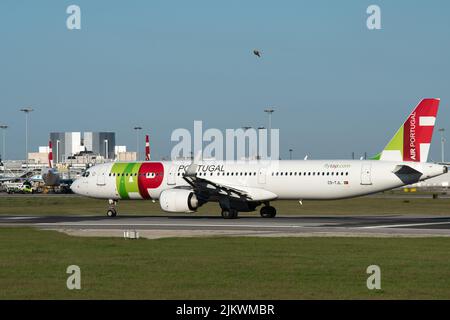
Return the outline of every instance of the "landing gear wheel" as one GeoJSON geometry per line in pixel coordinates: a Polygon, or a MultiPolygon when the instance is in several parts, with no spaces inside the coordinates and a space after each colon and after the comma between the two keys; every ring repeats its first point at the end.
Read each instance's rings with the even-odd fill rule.
{"type": "Polygon", "coordinates": [[[117,212],[116,208],[117,204],[117,200],[114,200],[110,199],[109,201],[108,199],[109,206],[107,212],[107,216],[110,217],[115,217],[117,216],[117,212]]]}
{"type": "Polygon", "coordinates": [[[260,213],[261,217],[266,218],[274,218],[276,215],[276,209],[274,207],[270,206],[265,206],[260,209],[260,213]]]}
{"type": "Polygon", "coordinates": [[[107,214],[108,217],[116,217],[117,213],[115,209],[108,209],[107,214]]]}
{"type": "Polygon", "coordinates": [[[238,211],[233,209],[223,209],[222,212],[222,217],[225,219],[236,219],[238,216],[238,211]]]}

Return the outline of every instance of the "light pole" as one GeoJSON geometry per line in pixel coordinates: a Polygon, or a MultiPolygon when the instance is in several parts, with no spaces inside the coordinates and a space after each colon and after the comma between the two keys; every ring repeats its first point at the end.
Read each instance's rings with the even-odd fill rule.
{"type": "Polygon", "coordinates": [[[58,140],[56,140],[56,163],[59,163],[59,145],[60,141],[58,140]]]}
{"type": "Polygon", "coordinates": [[[35,111],[31,108],[23,108],[19,110],[25,113],[25,124],[26,130],[25,134],[26,140],[25,146],[26,150],[26,168],[28,172],[28,114],[33,111],[35,111]]]}
{"type": "Polygon", "coordinates": [[[443,128],[441,128],[438,130],[441,134],[441,162],[444,163],[445,161],[444,152],[445,140],[446,142],[444,135],[445,129],[443,128]]]}
{"type": "Polygon", "coordinates": [[[2,154],[3,160],[6,160],[6,147],[5,132],[8,127],[7,125],[0,125],[0,127],[2,130],[2,154]]]}
{"type": "MultiPolygon", "coordinates": [[[[261,130],[265,130],[266,128],[263,126],[259,126],[258,129],[258,141],[257,156],[257,160],[260,160],[261,158],[261,156],[260,151],[261,153],[260,146],[260,132],[261,130]]],[[[266,152],[267,154],[267,149],[266,152]]]]}
{"type": "Polygon", "coordinates": [[[269,132],[269,139],[268,148],[270,151],[270,159],[272,155],[271,151],[271,132],[272,126],[271,119],[272,115],[275,110],[274,108],[269,108],[264,110],[264,112],[268,114],[269,118],[269,124],[268,128],[269,132]],[[270,149],[269,147],[270,145],[270,149]]]}
{"type": "Polygon", "coordinates": [[[104,139],[105,147],[105,159],[106,161],[109,157],[108,156],[108,148],[109,150],[108,145],[108,139],[104,139]]]}
{"type": "Polygon", "coordinates": [[[135,160],[139,161],[139,130],[142,130],[142,127],[138,126],[135,126],[134,129],[136,132],[136,144],[137,142],[136,150],[137,154],[136,155],[137,159],[135,160]]]}
{"type": "Polygon", "coordinates": [[[292,160],[292,155],[293,149],[289,149],[290,156],[290,160],[292,160]]]}

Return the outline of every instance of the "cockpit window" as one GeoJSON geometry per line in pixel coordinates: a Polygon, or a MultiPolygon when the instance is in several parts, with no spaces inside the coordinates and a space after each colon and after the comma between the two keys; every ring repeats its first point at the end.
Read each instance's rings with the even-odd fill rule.
{"type": "Polygon", "coordinates": [[[91,174],[89,173],[91,172],[87,171],[83,173],[82,176],[83,177],[87,177],[91,174]]]}

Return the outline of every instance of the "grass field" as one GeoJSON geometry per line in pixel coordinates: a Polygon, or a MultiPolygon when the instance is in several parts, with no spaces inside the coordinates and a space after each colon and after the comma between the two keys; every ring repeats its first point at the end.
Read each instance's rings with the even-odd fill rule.
{"type": "Polygon", "coordinates": [[[77,238],[53,231],[39,231],[34,229],[0,228],[0,299],[91,299],[260,299],[397,299],[450,299],[450,238],[410,239],[394,238],[186,238],[132,241],[118,238],[77,238]],[[366,267],[375,263],[381,267],[381,291],[371,291],[366,288],[366,267]],[[70,291],[66,287],[66,267],[73,264],[81,268],[81,290],[70,291]]]}
{"type": "MultiPolygon", "coordinates": [[[[366,197],[333,201],[304,201],[302,206],[296,201],[276,201],[272,203],[277,209],[279,215],[299,214],[304,215],[324,215],[331,214],[348,215],[417,214],[450,215],[450,198],[444,198],[432,199],[430,194],[429,198],[404,198],[399,196],[382,198],[378,197],[366,197]]],[[[0,215],[63,215],[67,214],[78,215],[105,215],[108,201],[79,197],[38,196],[8,197],[2,196],[0,200],[0,215]]],[[[119,214],[162,215],[169,215],[161,210],[158,202],[146,201],[134,201],[128,200],[119,202],[119,214]]],[[[215,214],[220,215],[220,209],[217,203],[207,203],[195,215],[215,214]]],[[[258,215],[258,211],[251,213],[240,213],[244,215],[258,215]]]]}
{"type": "MultiPolygon", "coordinates": [[[[444,238],[239,238],[170,238],[154,240],[125,240],[121,238],[96,238],[72,237],[59,232],[20,228],[0,228],[0,299],[172,299],[398,299],[450,299],[450,238],[444,238]],[[366,287],[366,267],[373,264],[380,265],[382,272],[382,291],[369,291],[366,287]],[[73,264],[80,266],[82,274],[82,291],[71,291],[66,288],[66,267],[73,264]]],[[[279,214],[325,215],[330,214],[354,215],[373,214],[421,214],[450,215],[450,199],[428,199],[393,197],[366,197],[339,201],[305,201],[303,207],[294,201],[274,202],[279,214]]],[[[0,197],[0,215],[70,215],[95,214],[104,215],[106,206],[105,201],[78,197],[0,197]]],[[[149,201],[121,201],[119,209],[122,214],[157,215],[164,214],[157,203],[149,201]]],[[[208,204],[196,214],[219,214],[218,204],[208,204]]]]}

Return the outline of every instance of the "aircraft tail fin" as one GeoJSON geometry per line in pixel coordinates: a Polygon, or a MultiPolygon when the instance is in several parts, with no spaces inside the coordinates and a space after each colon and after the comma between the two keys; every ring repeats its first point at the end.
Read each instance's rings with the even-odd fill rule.
{"type": "Polygon", "coordinates": [[[48,161],[49,168],[53,168],[53,158],[52,147],[52,143],[50,139],[49,144],[48,161]]]}
{"type": "Polygon", "coordinates": [[[426,98],[422,99],[383,150],[372,159],[376,160],[395,161],[403,161],[426,162],[427,160],[434,127],[440,100],[439,98],[426,98]]]}
{"type": "Polygon", "coordinates": [[[150,148],[149,139],[149,135],[146,135],[145,153],[145,159],[146,161],[150,161],[150,148]]]}

